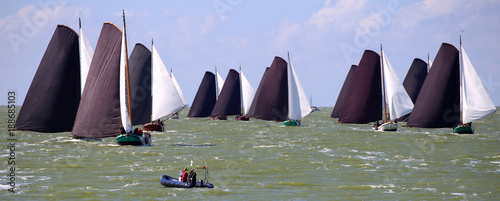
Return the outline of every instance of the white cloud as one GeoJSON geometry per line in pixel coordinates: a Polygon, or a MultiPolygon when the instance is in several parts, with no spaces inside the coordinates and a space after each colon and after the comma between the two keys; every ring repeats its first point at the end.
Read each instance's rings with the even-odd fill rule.
{"type": "MultiPolygon", "coordinates": [[[[21,8],[13,16],[12,14],[0,19],[0,33],[14,32],[22,34],[23,29],[26,29],[26,27],[37,30],[51,24],[55,21],[57,23],[60,19],[64,19],[70,17],[78,16],[78,11],[82,11],[82,8],[74,7],[70,7],[66,6],[66,2],[48,1],[47,4],[35,4],[27,5],[21,8]]],[[[90,10],[87,8],[83,8],[87,11],[90,10]]]]}
{"type": "Polygon", "coordinates": [[[336,30],[345,32],[346,31],[352,29],[353,26],[358,18],[356,14],[360,11],[366,10],[365,9],[368,1],[366,0],[353,1],[349,0],[340,0],[336,2],[333,6],[330,5],[331,1],[327,0],[324,5],[326,5],[317,12],[312,15],[308,22],[310,24],[316,25],[320,29],[333,25],[336,30]]]}
{"type": "Polygon", "coordinates": [[[301,25],[299,24],[294,23],[286,21],[285,22],[281,24],[279,28],[276,33],[271,35],[273,35],[269,44],[270,44],[270,48],[276,50],[281,50],[285,49],[290,48],[289,45],[292,44],[296,44],[293,40],[297,40],[298,36],[301,35],[301,25]]]}
{"type": "Polygon", "coordinates": [[[407,31],[411,31],[417,27],[422,21],[436,18],[441,17],[460,16],[464,14],[477,9],[488,4],[483,1],[451,0],[427,0],[415,3],[408,6],[402,10],[400,17],[395,20],[395,25],[402,28],[407,31]]]}
{"type": "Polygon", "coordinates": [[[4,28],[3,28],[7,23],[9,21],[13,19],[14,17],[13,15],[9,15],[1,19],[0,20],[0,30],[4,30],[4,28]]]}

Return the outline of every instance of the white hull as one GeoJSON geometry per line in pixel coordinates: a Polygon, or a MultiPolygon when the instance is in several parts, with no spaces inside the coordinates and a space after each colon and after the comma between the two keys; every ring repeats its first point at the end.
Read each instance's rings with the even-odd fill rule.
{"type": "Polygon", "coordinates": [[[386,122],[388,123],[385,123],[377,127],[379,128],[376,129],[374,128],[376,131],[397,131],[398,125],[397,127],[397,123],[390,122],[386,122]]]}

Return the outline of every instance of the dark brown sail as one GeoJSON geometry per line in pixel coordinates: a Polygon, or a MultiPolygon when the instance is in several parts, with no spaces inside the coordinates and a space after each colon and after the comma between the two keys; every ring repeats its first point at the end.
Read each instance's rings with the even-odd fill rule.
{"type": "Polygon", "coordinates": [[[76,114],[80,100],[81,81],[80,80],[80,68],[79,45],[77,33],[67,26],[62,25],[58,25],[43,56],[29,89],[16,121],[15,128],[19,130],[26,130],[40,132],[63,132],[72,130],[76,114]]]}
{"type": "Polygon", "coordinates": [[[272,63],[270,68],[266,71],[260,84],[254,99],[253,102],[255,102],[255,108],[253,113],[251,117],[259,119],[268,120],[282,121],[286,120],[288,113],[288,93],[287,70],[287,62],[280,57],[275,57],[272,63]]]}
{"type": "Polygon", "coordinates": [[[420,59],[416,58],[415,58],[411,65],[410,69],[409,69],[404,81],[403,80],[403,85],[405,89],[410,97],[413,103],[415,104],[416,100],[425,80],[427,76],[427,63],[420,59]]]}
{"type": "Polygon", "coordinates": [[[216,100],[216,94],[215,75],[211,72],[207,71],[205,74],[194,99],[189,112],[187,116],[190,117],[208,117],[211,113],[214,107],[216,100]]]}
{"type": "Polygon", "coordinates": [[[365,50],[365,51],[356,70],[352,81],[342,107],[339,119],[339,123],[367,123],[377,121],[382,119],[382,102],[381,79],[380,57],[378,53],[370,50],[365,50]]]}
{"type": "Polygon", "coordinates": [[[222,89],[212,111],[211,116],[215,117],[216,116],[240,115],[241,115],[241,91],[239,74],[235,69],[230,69],[230,70],[226,78],[222,89]]]}
{"type": "Polygon", "coordinates": [[[151,52],[143,44],[137,43],[134,48],[129,58],[130,83],[131,99],[132,121],[132,125],[144,124],[151,121],[152,107],[151,84],[151,52]]]}
{"type": "Polygon", "coordinates": [[[332,118],[339,118],[343,103],[348,91],[356,70],[357,69],[357,65],[352,65],[346,77],[338,97],[331,115],[332,118]]]}
{"type": "Polygon", "coordinates": [[[256,105],[257,101],[256,101],[258,98],[257,94],[260,94],[261,92],[262,85],[263,81],[265,78],[267,73],[270,68],[271,67],[266,67],[266,68],[260,82],[251,104],[249,111],[247,115],[247,116],[252,117],[254,116],[255,112],[256,105]]]}
{"type": "Polygon", "coordinates": [[[121,122],[119,94],[119,75],[122,34],[121,30],[111,23],[104,23],[98,41],[90,67],[89,72],[73,129],[72,137],[100,138],[116,136],[120,134],[121,122]]]}
{"type": "MultiPolygon", "coordinates": [[[[410,68],[408,71],[404,81],[403,80],[403,85],[406,91],[414,104],[415,104],[416,100],[424,82],[428,72],[427,71],[427,63],[422,60],[418,58],[415,58],[412,63],[410,68]]],[[[398,121],[406,121],[408,118],[410,114],[408,114],[399,118],[398,121]]]]}
{"type": "Polygon", "coordinates": [[[451,127],[455,126],[460,123],[460,97],[459,62],[459,52],[452,44],[443,43],[440,48],[437,54],[433,64],[427,76],[419,94],[413,110],[406,125],[411,126],[428,128],[451,127]]]}

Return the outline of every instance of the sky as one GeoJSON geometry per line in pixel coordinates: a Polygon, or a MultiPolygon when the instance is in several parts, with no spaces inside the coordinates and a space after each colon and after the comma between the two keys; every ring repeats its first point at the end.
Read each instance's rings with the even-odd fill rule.
{"type": "Polygon", "coordinates": [[[224,79],[230,69],[238,69],[240,65],[251,85],[256,89],[266,67],[270,66],[275,56],[286,58],[287,51],[307,97],[312,97],[312,106],[333,107],[350,66],[358,63],[365,48],[380,53],[380,44],[402,82],[414,58],[421,58],[426,62],[428,55],[432,61],[443,41],[459,48],[459,34],[462,34],[462,43],[471,61],[495,105],[500,105],[500,7],[500,0],[415,0],[411,1],[391,0],[370,1],[366,0],[321,0],[299,1],[281,0],[269,1],[261,0],[153,1],[40,0],[36,1],[0,1],[0,69],[2,78],[0,82],[0,105],[7,105],[7,92],[16,91],[16,104],[21,105],[47,46],[57,25],[63,23],[78,32],[78,18],[81,17],[83,30],[91,45],[95,49],[103,22],[111,22],[122,28],[122,9],[125,9],[129,55],[136,43],[142,43],[151,50],[151,40],[154,39],[155,46],[167,68],[172,69],[188,102],[192,102],[205,71],[214,71],[215,66],[224,79]]]}

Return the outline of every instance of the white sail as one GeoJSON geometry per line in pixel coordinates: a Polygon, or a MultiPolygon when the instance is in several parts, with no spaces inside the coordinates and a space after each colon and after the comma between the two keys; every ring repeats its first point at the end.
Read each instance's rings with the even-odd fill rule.
{"type": "Polygon", "coordinates": [[[248,114],[249,110],[255,94],[255,92],[254,90],[240,68],[240,76],[241,86],[242,100],[242,104],[244,109],[244,113],[245,115],[248,114]]]}
{"type": "Polygon", "coordinates": [[[127,85],[126,68],[127,56],[126,49],[126,45],[124,31],[122,31],[121,55],[120,60],[120,105],[121,117],[122,125],[127,133],[131,132],[132,130],[131,120],[129,116],[128,108],[127,103],[127,85]]]}
{"type": "Polygon", "coordinates": [[[80,45],[79,43],[80,51],[80,63],[81,83],[81,93],[83,93],[84,88],[86,80],[90,67],[91,62],[94,52],[93,48],[92,48],[83,32],[81,26],[79,30],[80,34],[80,45]]]}
{"type": "Polygon", "coordinates": [[[184,104],[164,64],[159,55],[154,45],[152,47],[152,120],[156,120],[176,112],[184,107],[184,104]]]}
{"type": "Polygon", "coordinates": [[[225,81],[223,79],[218,72],[216,68],[215,70],[216,74],[217,90],[217,96],[219,95],[221,91],[225,81]]]}
{"type": "Polygon", "coordinates": [[[476,72],[465,51],[461,45],[462,61],[461,80],[462,120],[464,124],[470,123],[483,117],[495,111],[496,107],[489,96],[476,72]]]}
{"type": "Polygon", "coordinates": [[[427,70],[429,71],[432,65],[432,62],[428,56],[428,63],[427,68],[428,66],[427,70]]]}
{"type": "Polygon", "coordinates": [[[413,109],[414,105],[412,101],[398,77],[392,66],[388,60],[386,55],[382,49],[382,54],[383,70],[385,82],[385,87],[388,105],[388,108],[390,116],[390,120],[394,121],[398,118],[410,113],[413,109]]]}
{"type": "Polygon", "coordinates": [[[175,86],[184,106],[187,106],[188,104],[182,91],[172,71],[171,73],[171,78],[174,85],[175,86]]]}
{"type": "Polygon", "coordinates": [[[288,112],[288,116],[290,120],[299,120],[307,115],[312,111],[310,105],[299,81],[297,75],[289,58],[288,59],[289,61],[287,66],[288,88],[288,104],[289,108],[288,112]]]}

